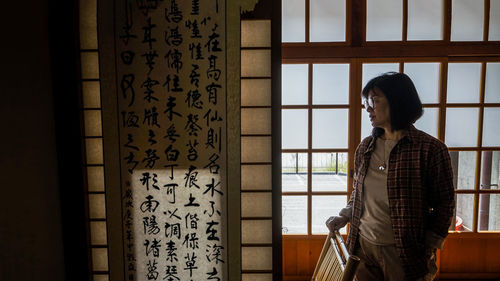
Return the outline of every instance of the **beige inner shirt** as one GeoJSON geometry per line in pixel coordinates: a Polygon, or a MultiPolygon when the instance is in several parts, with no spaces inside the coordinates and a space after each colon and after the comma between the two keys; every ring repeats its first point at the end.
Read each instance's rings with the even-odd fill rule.
{"type": "Polygon", "coordinates": [[[374,244],[381,245],[387,245],[394,244],[394,236],[390,217],[387,187],[387,174],[389,167],[388,159],[391,151],[398,142],[394,140],[384,140],[377,138],[375,149],[371,157],[367,174],[364,180],[363,197],[363,211],[360,223],[360,235],[374,244]],[[386,166],[384,171],[379,170],[379,166],[385,162],[386,166]]]}

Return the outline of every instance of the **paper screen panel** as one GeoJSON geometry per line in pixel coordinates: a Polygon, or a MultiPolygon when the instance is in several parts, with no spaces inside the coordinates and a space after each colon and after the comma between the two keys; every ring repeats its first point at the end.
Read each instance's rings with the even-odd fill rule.
{"type": "Polygon", "coordinates": [[[262,162],[271,162],[271,137],[241,137],[241,160],[243,163],[262,162]]]}
{"type": "Polygon", "coordinates": [[[272,247],[242,247],[242,270],[272,270],[272,247]]]}
{"type": "Polygon", "coordinates": [[[93,139],[91,138],[85,140],[86,144],[86,148],[87,164],[103,164],[103,154],[102,139],[98,138],[93,139]]]}
{"type": "Polygon", "coordinates": [[[99,110],[84,110],[85,135],[88,137],[89,136],[102,136],[102,130],[101,111],[99,110]]]}
{"type": "Polygon", "coordinates": [[[413,82],[416,88],[422,103],[439,103],[440,71],[440,63],[404,63],[404,73],[408,75],[413,82]]]}
{"type": "Polygon", "coordinates": [[[272,243],[272,220],[242,220],[241,224],[242,240],[242,244],[250,244],[255,243],[259,244],[268,243],[272,243]]]}
{"type": "Polygon", "coordinates": [[[485,146],[489,146],[500,147],[500,128],[499,124],[500,116],[500,107],[493,108],[484,108],[483,134],[482,145],[485,146]]]}
{"type": "Polygon", "coordinates": [[[271,108],[241,108],[241,134],[271,134],[271,108]]]}
{"type": "Polygon", "coordinates": [[[103,194],[89,194],[89,217],[92,219],[102,219],[106,218],[105,196],[104,194],[103,194]]]}
{"type": "Polygon", "coordinates": [[[271,54],[270,50],[241,50],[241,77],[270,77],[271,73],[271,54]]]}
{"type": "Polygon", "coordinates": [[[241,106],[271,106],[271,79],[241,79],[241,106]]]}
{"type": "Polygon", "coordinates": [[[271,165],[241,165],[241,190],[271,190],[272,182],[272,169],[271,165]]]}
{"type": "Polygon", "coordinates": [[[479,102],[480,83],[481,75],[481,63],[448,63],[447,102],[450,103],[475,103],[479,102]]]}
{"type": "Polygon", "coordinates": [[[105,274],[94,274],[93,277],[93,281],[109,281],[109,275],[105,274]]]}
{"type": "Polygon", "coordinates": [[[486,70],[485,93],[485,103],[500,103],[500,63],[487,63],[486,70]]]}
{"type": "Polygon", "coordinates": [[[91,245],[106,245],[107,243],[107,237],[106,222],[104,221],[91,221],[90,223],[91,237],[91,245]]]}
{"type": "Polygon", "coordinates": [[[282,149],[304,149],[308,147],[308,109],[282,109],[282,133],[282,149]]]}
{"type": "Polygon", "coordinates": [[[98,81],[83,81],[82,83],[83,105],[84,108],[99,108],[101,107],[100,96],[100,85],[98,81]]]}
{"type": "Polygon", "coordinates": [[[108,269],[108,256],[107,249],[105,248],[93,248],[92,251],[92,256],[93,270],[96,271],[107,271],[108,269]]]}
{"type": "Polygon", "coordinates": [[[312,145],[313,148],[347,148],[348,136],[348,109],[313,109],[312,145]]]}
{"type": "Polygon", "coordinates": [[[494,1],[490,1],[490,16],[489,29],[489,33],[488,40],[491,41],[499,41],[500,39],[500,1],[496,0],[492,0],[494,1]]]}
{"type": "Polygon", "coordinates": [[[87,179],[88,191],[91,192],[101,192],[105,191],[104,169],[104,167],[102,166],[91,166],[87,167],[87,179]]]}
{"type": "Polygon", "coordinates": [[[270,20],[242,20],[241,23],[241,47],[271,47],[271,24],[270,20]]]}
{"type": "Polygon", "coordinates": [[[255,274],[251,274],[243,273],[242,276],[242,281],[272,281],[273,279],[273,278],[272,274],[265,273],[255,274]]]}
{"type": "Polygon", "coordinates": [[[97,0],[79,0],[80,8],[80,44],[81,49],[98,49],[97,36],[97,0]]]}
{"type": "Polygon", "coordinates": [[[81,55],[81,78],[84,79],[99,79],[99,70],[98,53],[96,52],[82,52],[81,55]]]}
{"type": "Polygon", "coordinates": [[[243,218],[266,217],[272,217],[272,194],[269,192],[247,192],[241,194],[241,215],[243,218]]]}

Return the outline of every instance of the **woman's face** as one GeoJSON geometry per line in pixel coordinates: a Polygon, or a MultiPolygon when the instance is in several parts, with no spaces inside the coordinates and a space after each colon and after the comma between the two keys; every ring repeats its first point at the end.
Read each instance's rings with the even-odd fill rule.
{"type": "Polygon", "coordinates": [[[390,107],[387,99],[383,93],[379,90],[375,88],[368,93],[368,102],[369,106],[365,106],[366,111],[368,112],[371,123],[373,127],[377,127],[384,128],[387,132],[387,130],[391,131],[390,107]]]}

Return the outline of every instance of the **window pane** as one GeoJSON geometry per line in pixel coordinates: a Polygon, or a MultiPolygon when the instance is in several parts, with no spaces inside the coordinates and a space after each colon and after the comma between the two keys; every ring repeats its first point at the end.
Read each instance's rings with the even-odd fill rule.
{"type": "Polygon", "coordinates": [[[416,121],[415,126],[417,128],[437,138],[438,128],[439,113],[439,109],[437,108],[424,108],[424,113],[422,117],[418,120],[416,121]]]}
{"type": "MultiPolygon", "coordinates": [[[[327,227],[325,223],[327,219],[331,216],[337,216],[340,210],[346,206],[347,200],[347,196],[312,196],[312,234],[326,234],[329,232],[327,227]]],[[[340,231],[345,234],[346,232],[346,227],[343,227],[340,231]]]]}
{"type": "Polygon", "coordinates": [[[300,148],[304,149],[308,147],[308,113],[307,109],[282,109],[282,149],[295,149],[300,148]]]}
{"type": "Polygon", "coordinates": [[[476,169],[477,153],[474,151],[450,151],[450,155],[454,178],[453,181],[455,189],[474,189],[475,183],[475,173],[476,169]]]}
{"type": "Polygon", "coordinates": [[[479,202],[479,212],[478,229],[481,231],[496,231],[500,230],[500,214],[499,216],[500,208],[500,194],[481,194],[479,202]]]}
{"type": "Polygon", "coordinates": [[[369,119],[369,115],[364,109],[362,112],[362,125],[361,136],[361,140],[362,140],[367,137],[370,136],[373,129],[373,125],[372,127],[371,122],[369,119]]]}
{"type": "Polygon", "coordinates": [[[364,63],[363,65],[362,76],[362,83],[363,87],[373,78],[381,74],[392,71],[393,72],[399,72],[399,63],[364,63]]]}
{"type": "Polygon", "coordinates": [[[481,63],[449,63],[448,66],[447,103],[475,103],[479,102],[481,67],[481,63]]]}
{"type": "Polygon", "coordinates": [[[282,105],[303,105],[308,103],[308,64],[282,64],[282,105]]]}
{"type": "Polygon", "coordinates": [[[407,33],[408,40],[443,40],[443,1],[429,0],[410,0],[408,3],[408,35],[407,33]]]}
{"type": "Polygon", "coordinates": [[[484,108],[483,132],[483,137],[482,141],[484,146],[500,146],[500,127],[498,123],[500,119],[500,108],[484,108]]]}
{"type": "Polygon", "coordinates": [[[490,1],[490,13],[489,32],[489,36],[488,40],[492,41],[496,41],[500,40],[500,1],[496,0],[498,1],[490,1]]]}
{"type": "Polygon", "coordinates": [[[282,0],[282,42],[305,42],[305,0],[282,0]]]}
{"type": "Polygon", "coordinates": [[[334,152],[330,153],[312,153],[312,191],[347,191],[347,153],[337,153],[334,152]]]}
{"type": "Polygon", "coordinates": [[[478,117],[478,108],[448,108],[446,114],[446,119],[445,142],[448,146],[453,147],[458,147],[477,146],[478,117]]]}
{"type": "Polygon", "coordinates": [[[422,103],[439,103],[440,71],[440,63],[404,63],[404,71],[412,80],[416,88],[422,103]]]}
{"type": "Polygon", "coordinates": [[[282,196],[282,234],[307,234],[307,196],[282,196]]]}
{"type": "Polygon", "coordinates": [[[483,151],[482,154],[481,182],[480,189],[499,189],[500,175],[500,151],[483,151]]]}
{"type": "Polygon", "coordinates": [[[310,0],[310,42],[322,42],[345,41],[345,33],[346,13],[345,0],[310,0]]]}
{"type": "Polygon", "coordinates": [[[313,104],[348,104],[349,94],[349,64],[313,64],[313,104]]]}
{"type": "Polygon", "coordinates": [[[282,153],[282,192],[307,191],[307,153],[282,153]]]}
{"type": "Polygon", "coordinates": [[[367,15],[366,38],[367,41],[397,41],[402,40],[402,0],[367,0],[367,15]]]}
{"type": "Polygon", "coordinates": [[[458,0],[452,0],[452,14],[451,37],[451,41],[482,41],[483,37],[484,13],[484,1],[458,0]]]}
{"type": "Polygon", "coordinates": [[[312,144],[313,148],[347,148],[348,134],[348,109],[315,109],[313,112],[312,144]]]}
{"type": "Polygon", "coordinates": [[[456,194],[456,231],[472,231],[473,223],[474,194],[456,194]]]}
{"type": "Polygon", "coordinates": [[[485,94],[485,103],[500,103],[500,79],[498,79],[500,76],[500,63],[487,63],[486,69],[485,94]]]}

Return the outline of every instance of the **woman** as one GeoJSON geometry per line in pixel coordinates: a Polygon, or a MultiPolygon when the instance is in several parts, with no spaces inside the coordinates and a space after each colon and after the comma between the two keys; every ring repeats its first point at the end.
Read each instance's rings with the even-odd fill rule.
{"type": "Polygon", "coordinates": [[[439,140],[415,128],[413,124],[423,113],[422,105],[414,85],[410,78],[402,73],[387,73],[371,79],[362,91],[365,107],[373,127],[372,135],[364,139],[357,148],[355,155],[354,189],[349,202],[345,208],[341,210],[338,216],[330,217],[326,223],[330,231],[338,230],[350,222],[350,229],[347,241],[349,251],[362,259],[356,275],[359,281],[374,280],[432,280],[437,270],[435,262],[435,251],[442,246],[453,216],[454,204],[454,194],[452,169],[447,147],[439,140]]]}

